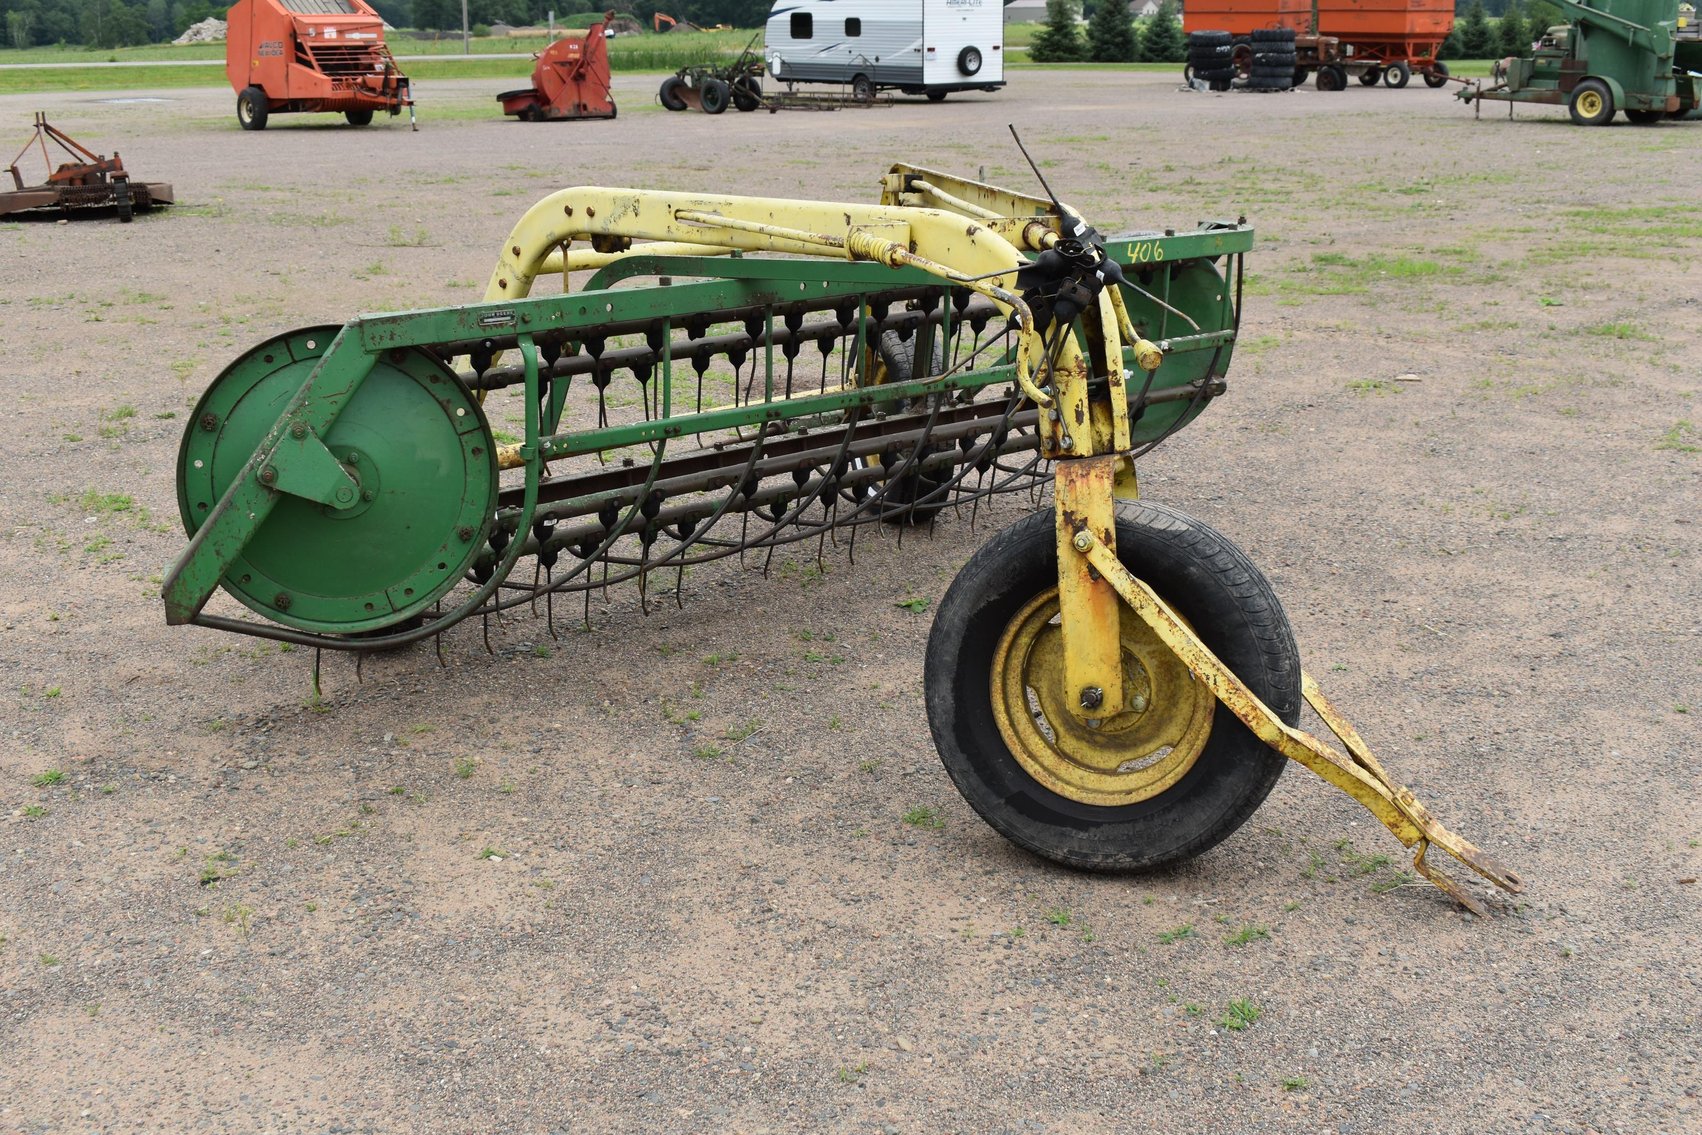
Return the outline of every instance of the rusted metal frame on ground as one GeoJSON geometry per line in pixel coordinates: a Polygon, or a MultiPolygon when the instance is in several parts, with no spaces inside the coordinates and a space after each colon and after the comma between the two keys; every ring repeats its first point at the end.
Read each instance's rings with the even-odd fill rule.
{"type": "Polygon", "coordinates": [[[1414,866],[1417,871],[1476,915],[1487,913],[1481,901],[1425,860],[1429,846],[1439,847],[1496,886],[1511,893],[1521,892],[1524,884],[1517,874],[1438,822],[1407,788],[1395,782],[1371,753],[1361,737],[1326,700],[1310,675],[1302,675],[1302,690],[1306,699],[1347,750],[1346,756],[1307,732],[1287,725],[1206,647],[1174,611],[1119,560],[1114,550],[1086,524],[1075,531],[1065,546],[1076,554],[1071,558],[1088,563],[1239,720],[1265,743],[1347,793],[1369,810],[1406,846],[1416,848],[1414,866]]]}

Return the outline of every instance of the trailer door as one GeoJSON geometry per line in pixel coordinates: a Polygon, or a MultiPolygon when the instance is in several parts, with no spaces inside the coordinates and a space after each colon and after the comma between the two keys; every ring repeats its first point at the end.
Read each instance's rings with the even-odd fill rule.
{"type": "Polygon", "coordinates": [[[927,86],[953,86],[1003,83],[1003,9],[1000,0],[923,0],[924,81],[927,86]]]}

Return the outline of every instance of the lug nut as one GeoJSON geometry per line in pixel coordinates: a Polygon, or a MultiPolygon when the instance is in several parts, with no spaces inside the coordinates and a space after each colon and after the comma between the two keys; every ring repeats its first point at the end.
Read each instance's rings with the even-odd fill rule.
{"type": "Polygon", "coordinates": [[[1080,697],[1080,706],[1085,709],[1096,709],[1103,704],[1104,697],[1102,688],[1089,686],[1082,689],[1080,697]]]}
{"type": "Polygon", "coordinates": [[[275,467],[267,466],[260,473],[260,480],[263,484],[268,485],[274,484],[277,478],[277,472],[275,467]]]}
{"type": "Polygon", "coordinates": [[[463,542],[470,542],[474,534],[473,529],[469,526],[463,526],[458,529],[458,537],[463,542]]]}
{"type": "Polygon", "coordinates": [[[291,606],[292,598],[287,592],[280,592],[274,597],[273,604],[279,610],[286,610],[291,606]]]}
{"type": "Polygon", "coordinates": [[[1077,532],[1073,540],[1073,545],[1078,551],[1085,552],[1091,548],[1093,542],[1093,538],[1086,530],[1077,532]]]}
{"type": "Polygon", "coordinates": [[[290,431],[292,438],[299,440],[305,438],[307,431],[305,424],[298,422],[293,425],[290,431]]]}

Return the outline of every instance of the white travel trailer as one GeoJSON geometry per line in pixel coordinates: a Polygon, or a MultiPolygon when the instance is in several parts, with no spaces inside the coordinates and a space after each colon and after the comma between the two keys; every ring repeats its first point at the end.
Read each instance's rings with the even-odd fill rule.
{"type": "Polygon", "coordinates": [[[995,90],[1003,86],[1003,0],[776,0],[765,28],[765,62],[770,77],[781,82],[849,84],[856,98],[869,100],[879,88],[892,88],[938,101],[952,91],[995,90]]]}

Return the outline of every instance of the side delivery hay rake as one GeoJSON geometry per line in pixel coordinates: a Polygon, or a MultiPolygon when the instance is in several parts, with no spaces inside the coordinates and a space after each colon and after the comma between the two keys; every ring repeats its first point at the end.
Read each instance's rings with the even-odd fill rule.
{"type": "Polygon", "coordinates": [[[1250,817],[1291,758],[1351,794],[1416,852],[1415,868],[1471,909],[1482,905],[1424,859],[1434,845],[1510,892],[1520,879],[1438,822],[1382,766],[1302,671],[1289,624],[1264,577],[1229,540],[1179,512],[1137,499],[1134,460],[1196,417],[1225,387],[1251,230],[1240,222],[1105,238],[1060,204],[901,164],[885,176],[878,206],[583,187],[559,191],[533,206],[510,233],[482,304],[360,318],[274,337],[239,357],[207,389],[186,428],[178,463],[179,506],[191,541],[163,584],[168,619],[329,649],[368,651],[419,642],[463,619],[528,606],[553,622],[555,598],[633,579],[647,608],[650,578],[712,560],[830,536],[852,549],[861,525],[925,523],[941,509],[1052,484],[1054,504],[1003,529],[971,558],[940,603],[925,659],[926,704],[934,738],[949,774],[979,815],[1021,847],[1078,868],[1146,868],[1181,860],[1210,848],[1250,817]],[[485,396],[507,388],[522,395],[524,436],[499,435],[484,414],[485,396]],[[579,291],[533,295],[539,276],[594,271],[579,291]],[[1304,699],[1337,736],[1341,750],[1294,727],[1304,699]],[[220,586],[266,622],[204,612],[220,586]]]}

